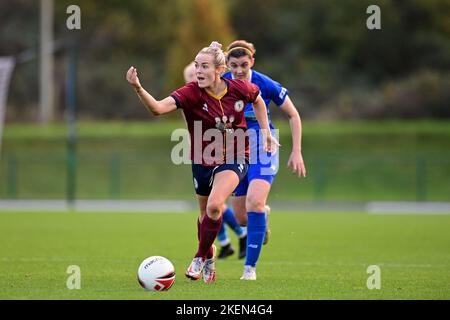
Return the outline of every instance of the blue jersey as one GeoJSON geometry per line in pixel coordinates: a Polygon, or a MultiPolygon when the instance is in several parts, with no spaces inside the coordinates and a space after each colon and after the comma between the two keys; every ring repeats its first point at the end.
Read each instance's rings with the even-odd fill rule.
{"type": "MultiPolygon", "coordinates": [[[[250,82],[255,84],[260,88],[261,96],[266,103],[269,122],[270,126],[273,128],[270,117],[269,105],[272,100],[277,106],[281,106],[284,102],[288,94],[288,90],[280,85],[282,84],[275,81],[269,77],[263,74],[253,70],[250,70],[251,73],[250,78],[250,82]]],[[[259,124],[256,120],[252,104],[248,103],[245,107],[244,114],[249,128],[259,128],[259,124]]],[[[233,78],[232,72],[228,72],[223,75],[223,77],[228,78],[233,78]]]]}

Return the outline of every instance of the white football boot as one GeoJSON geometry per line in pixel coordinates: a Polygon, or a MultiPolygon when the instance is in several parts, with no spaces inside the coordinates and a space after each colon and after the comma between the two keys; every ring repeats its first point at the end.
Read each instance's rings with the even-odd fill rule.
{"type": "Polygon", "coordinates": [[[244,280],[256,280],[256,267],[252,267],[252,266],[245,265],[244,268],[244,272],[241,278],[239,279],[244,280]]]}
{"type": "Polygon", "coordinates": [[[216,252],[216,247],[213,243],[212,247],[213,249],[213,257],[209,259],[206,259],[204,263],[203,274],[203,279],[205,283],[211,283],[215,282],[216,278],[215,260],[216,252]]]}
{"type": "Polygon", "coordinates": [[[185,274],[186,276],[192,280],[198,280],[202,275],[205,263],[202,258],[203,257],[195,257],[192,261],[185,274]]]}

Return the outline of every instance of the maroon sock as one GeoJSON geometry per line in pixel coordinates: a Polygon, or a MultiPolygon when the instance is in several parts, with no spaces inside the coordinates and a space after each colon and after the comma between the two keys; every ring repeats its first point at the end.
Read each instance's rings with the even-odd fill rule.
{"type": "MultiPolygon", "coordinates": [[[[200,242],[200,234],[201,224],[199,219],[197,219],[197,233],[198,239],[200,242]]],[[[206,256],[206,259],[210,259],[212,258],[214,253],[213,250],[212,246],[211,246],[206,256]]]]}
{"type": "Polygon", "coordinates": [[[198,251],[195,257],[212,258],[212,245],[217,235],[220,230],[222,222],[222,216],[217,220],[213,220],[206,215],[205,215],[201,224],[200,231],[200,239],[199,244],[198,251]]]}

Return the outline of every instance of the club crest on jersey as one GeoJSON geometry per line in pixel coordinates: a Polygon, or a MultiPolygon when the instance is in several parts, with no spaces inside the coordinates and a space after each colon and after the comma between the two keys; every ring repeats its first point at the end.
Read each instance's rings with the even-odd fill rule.
{"type": "Polygon", "coordinates": [[[243,110],[244,106],[244,102],[242,100],[240,100],[236,102],[235,101],[234,108],[236,112],[241,112],[243,110]]]}

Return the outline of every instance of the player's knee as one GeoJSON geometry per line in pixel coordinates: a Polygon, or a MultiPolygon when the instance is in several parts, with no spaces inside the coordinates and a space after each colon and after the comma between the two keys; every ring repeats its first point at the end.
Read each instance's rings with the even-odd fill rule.
{"type": "Polygon", "coordinates": [[[214,199],[210,199],[209,201],[208,199],[207,209],[207,213],[209,217],[215,220],[218,219],[222,211],[223,205],[223,203],[214,199]]]}
{"type": "Polygon", "coordinates": [[[246,207],[248,213],[248,211],[257,212],[263,212],[265,209],[265,203],[261,198],[253,196],[247,196],[246,203],[246,207]]]}

